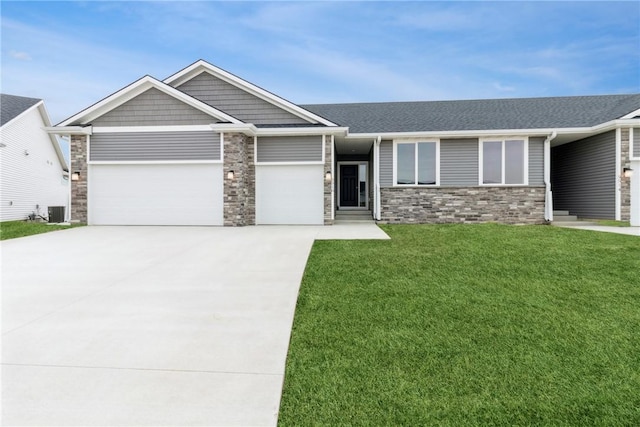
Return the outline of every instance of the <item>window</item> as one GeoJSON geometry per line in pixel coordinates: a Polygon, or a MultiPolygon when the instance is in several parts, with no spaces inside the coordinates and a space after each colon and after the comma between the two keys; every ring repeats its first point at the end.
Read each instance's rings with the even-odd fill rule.
{"type": "Polygon", "coordinates": [[[481,160],[480,175],[481,184],[488,185],[518,185],[527,184],[528,167],[527,150],[527,141],[522,139],[505,139],[503,140],[487,140],[481,142],[481,160]]]}
{"type": "Polygon", "coordinates": [[[396,174],[395,185],[437,185],[438,181],[437,177],[438,159],[438,146],[437,142],[398,142],[396,145],[396,174]]]}

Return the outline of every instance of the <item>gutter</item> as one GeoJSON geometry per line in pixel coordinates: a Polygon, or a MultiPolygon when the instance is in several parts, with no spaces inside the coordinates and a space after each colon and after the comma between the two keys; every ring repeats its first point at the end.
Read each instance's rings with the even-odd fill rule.
{"type": "Polygon", "coordinates": [[[375,198],[374,203],[374,217],[378,222],[381,218],[381,212],[380,171],[380,144],[383,136],[378,135],[374,142],[374,194],[375,198]]]}
{"type": "Polygon", "coordinates": [[[551,185],[551,142],[557,135],[557,131],[553,130],[547,137],[544,142],[544,171],[545,193],[545,212],[544,217],[546,221],[551,222],[553,221],[553,199],[551,185]]]}
{"type": "Polygon", "coordinates": [[[390,132],[382,133],[349,133],[345,139],[359,139],[376,138],[383,135],[387,139],[393,139],[419,137],[434,137],[443,138],[466,137],[473,137],[512,136],[549,136],[549,134],[564,135],[578,133],[589,133],[609,131],[617,128],[621,126],[630,127],[636,127],[640,126],[640,119],[617,119],[589,127],[549,128],[519,129],[499,129],[477,130],[443,131],[390,132]]]}

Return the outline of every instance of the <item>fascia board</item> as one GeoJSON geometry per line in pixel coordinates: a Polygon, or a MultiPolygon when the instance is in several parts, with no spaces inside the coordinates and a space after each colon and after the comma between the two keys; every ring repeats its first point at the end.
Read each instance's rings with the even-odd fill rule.
{"type": "Polygon", "coordinates": [[[211,124],[210,128],[217,132],[224,133],[232,133],[230,132],[242,133],[248,136],[256,136],[257,128],[252,124],[242,123],[238,124],[230,123],[219,123],[217,124],[211,124]]]}
{"type": "Polygon", "coordinates": [[[639,108],[620,118],[623,119],[632,119],[632,118],[640,116],[640,108],[639,108]]]}
{"type": "Polygon", "coordinates": [[[71,117],[60,123],[59,126],[67,126],[77,120],[90,121],[114,109],[139,95],[150,88],[155,88],[195,108],[221,120],[236,123],[241,123],[239,120],[200,101],[150,76],[146,76],[142,78],[109,96],[90,107],[71,117]]]}
{"type": "Polygon", "coordinates": [[[164,80],[165,83],[175,87],[189,80],[204,71],[209,73],[218,78],[284,110],[301,118],[329,126],[336,126],[338,125],[293,103],[232,74],[205,61],[199,60],[190,66],[164,80]]]}
{"type": "MultiPolygon", "coordinates": [[[[68,171],[68,166],[63,154],[58,140],[56,135],[48,132],[47,133],[55,151],[63,171],[68,171]]],[[[41,102],[37,104],[39,111],[46,128],[51,127],[51,122],[50,117],[43,100],[41,102]]]]}
{"type": "Polygon", "coordinates": [[[257,128],[257,136],[293,136],[316,135],[333,135],[344,136],[348,134],[348,127],[304,127],[300,128],[257,128]]]}
{"type": "Polygon", "coordinates": [[[52,126],[43,128],[47,133],[57,135],[92,135],[92,126],[52,126]]]}
{"type": "Polygon", "coordinates": [[[414,132],[387,132],[365,133],[351,133],[346,136],[347,139],[376,138],[380,136],[385,139],[420,137],[438,137],[442,138],[453,137],[480,137],[502,135],[527,136],[545,136],[555,131],[559,135],[564,134],[602,132],[615,129],[619,127],[632,126],[640,126],[640,119],[619,119],[588,127],[556,128],[516,129],[463,130],[459,131],[436,131],[414,132]]]}

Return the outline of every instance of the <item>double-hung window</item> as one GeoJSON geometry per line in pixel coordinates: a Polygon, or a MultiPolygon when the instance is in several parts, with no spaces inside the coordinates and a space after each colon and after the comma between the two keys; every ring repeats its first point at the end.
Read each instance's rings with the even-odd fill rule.
{"type": "Polygon", "coordinates": [[[438,167],[439,145],[437,141],[427,141],[405,142],[395,142],[395,177],[394,181],[395,185],[439,185],[439,172],[438,167]]]}
{"type": "Polygon", "coordinates": [[[527,139],[519,138],[496,139],[483,139],[480,144],[480,183],[483,185],[526,185],[528,182],[528,143],[527,139]]]}

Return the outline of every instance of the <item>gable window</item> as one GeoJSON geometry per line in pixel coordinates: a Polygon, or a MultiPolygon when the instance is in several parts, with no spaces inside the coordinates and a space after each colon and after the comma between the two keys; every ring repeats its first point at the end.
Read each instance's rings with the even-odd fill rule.
{"type": "Polygon", "coordinates": [[[525,139],[515,139],[490,139],[481,141],[480,154],[480,182],[484,185],[526,185],[528,182],[528,158],[527,153],[528,141],[525,139]]]}
{"type": "Polygon", "coordinates": [[[396,150],[395,177],[394,181],[396,185],[438,185],[438,142],[434,141],[426,142],[396,142],[395,146],[396,150]]]}

